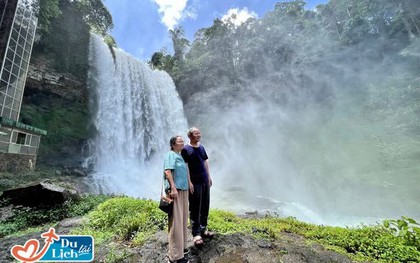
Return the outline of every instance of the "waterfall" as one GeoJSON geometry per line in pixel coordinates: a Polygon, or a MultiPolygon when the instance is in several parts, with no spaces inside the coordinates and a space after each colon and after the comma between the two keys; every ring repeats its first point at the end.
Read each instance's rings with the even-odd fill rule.
{"type": "MultiPolygon", "coordinates": [[[[381,85],[358,88],[343,83],[341,78],[325,80],[318,71],[288,68],[285,72],[276,72],[243,82],[242,88],[222,85],[190,97],[186,106],[189,120],[201,129],[203,136],[202,140],[210,159],[210,170],[213,180],[211,207],[243,212],[249,211],[274,212],[281,216],[293,216],[301,220],[318,224],[339,225],[356,225],[360,223],[372,223],[405,215],[415,219],[419,218],[419,143],[415,133],[403,130],[405,124],[417,120],[416,112],[406,113],[404,120],[390,110],[399,109],[403,102],[394,102],[398,107],[377,107],[368,101],[377,98],[388,98],[388,91],[380,89],[381,85]],[[384,109],[390,112],[384,115],[384,109]]],[[[98,36],[91,37],[89,85],[92,95],[93,124],[98,132],[90,147],[94,153],[91,158],[94,164],[93,185],[96,192],[122,194],[138,197],[158,198],[162,175],[162,161],[164,153],[169,149],[169,137],[178,134],[186,137],[187,122],[184,116],[183,107],[172,80],[165,72],[154,71],[118,48],[112,51],[98,36]]],[[[358,79],[358,83],[371,83],[370,72],[354,74],[351,70],[344,79],[358,79]]]]}
{"type": "Polygon", "coordinates": [[[97,135],[93,143],[93,160],[94,165],[93,184],[94,190],[103,193],[123,194],[136,197],[155,198],[159,195],[162,173],[162,165],[163,155],[169,148],[169,138],[174,135],[186,135],[187,122],[184,116],[182,102],[171,78],[166,72],[152,70],[146,65],[119,49],[110,50],[100,37],[91,34],[89,61],[90,59],[89,88],[92,94],[93,123],[97,131],[97,135]]]}

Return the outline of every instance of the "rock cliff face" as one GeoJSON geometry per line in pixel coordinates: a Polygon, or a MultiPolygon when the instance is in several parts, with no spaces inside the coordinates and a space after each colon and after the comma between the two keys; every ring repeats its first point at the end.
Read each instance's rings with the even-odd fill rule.
{"type": "Polygon", "coordinates": [[[22,122],[33,126],[47,130],[48,135],[42,137],[38,157],[38,164],[50,166],[56,166],[68,169],[80,168],[83,158],[83,154],[82,150],[87,140],[94,134],[88,130],[88,125],[90,118],[88,101],[89,102],[87,85],[85,80],[79,79],[68,73],[61,73],[54,69],[51,62],[46,58],[42,56],[36,56],[31,59],[29,70],[27,77],[20,118],[22,122]]]}
{"type": "Polygon", "coordinates": [[[70,101],[77,101],[84,102],[88,101],[87,87],[84,80],[79,80],[68,74],[56,72],[50,65],[47,60],[36,59],[38,60],[31,61],[27,77],[25,92],[26,96],[32,94],[29,92],[34,91],[52,95],[70,101]]]}
{"type": "MultiPolygon", "coordinates": [[[[89,97],[86,82],[89,65],[89,52],[90,26],[84,19],[91,10],[77,1],[60,0],[55,3],[60,12],[47,14],[48,10],[39,10],[47,20],[45,24],[39,25],[35,42],[32,50],[29,71],[27,77],[22,106],[19,120],[26,124],[46,130],[48,135],[42,136],[37,161],[37,167],[41,165],[52,166],[58,170],[62,166],[64,171],[78,169],[83,159],[82,149],[86,143],[95,133],[94,129],[89,128],[90,115],[89,106],[89,97]]],[[[104,8],[104,13],[93,19],[93,23],[100,21],[102,17],[109,15],[104,8]]]]}

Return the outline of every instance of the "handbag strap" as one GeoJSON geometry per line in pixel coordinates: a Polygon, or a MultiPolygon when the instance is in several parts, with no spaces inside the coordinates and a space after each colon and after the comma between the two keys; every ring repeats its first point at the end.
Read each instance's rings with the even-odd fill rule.
{"type": "Polygon", "coordinates": [[[161,195],[162,197],[163,193],[163,188],[164,182],[164,178],[162,178],[161,192],[160,196],[161,195]]]}

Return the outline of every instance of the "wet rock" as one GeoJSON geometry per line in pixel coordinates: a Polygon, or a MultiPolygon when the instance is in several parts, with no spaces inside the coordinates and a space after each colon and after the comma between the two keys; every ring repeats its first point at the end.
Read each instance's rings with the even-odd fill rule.
{"type": "Polygon", "coordinates": [[[61,221],[55,226],[56,232],[62,234],[60,235],[69,234],[72,229],[78,227],[82,225],[84,221],[84,218],[82,217],[75,217],[73,218],[68,218],[61,221]]]}
{"type": "Polygon", "coordinates": [[[29,207],[39,207],[37,206],[51,207],[55,205],[63,203],[67,200],[80,198],[76,191],[63,188],[50,182],[48,180],[38,183],[34,183],[26,186],[5,190],[1,196],[0,195],[0,200],[7,200],[9,204],[17,205],[21,205],[29,207]]]}
{"type": "Polygon", "coordinates": [[[9,206],[0,207],[0,222],[5,221],[8,219],[12,218],[15,214],[15,212],[13,210],[13,205],[7,205],[9,206]]]}
{"type": "Polygon", "coordinates": [[[87,173],[81,170],[77,169],[73,169],[71,174],[76,176],[85,177],[87,176],[87,173]]]}
{"type": "MultiPolygon", "coordinates": [[[[281,262],[300,263],[348,263],[352,262],[349,258],[344,255],[334,252],[325,250],[322,246],[316,247],[319,249],[314,249],[311,245],[307,245],[304,238],[298,235],[286,236],[277,241],[267,240],[257,240],[251,236],[238,233],[227,235],[218,235],[213,239],[205,239],[205,245],[200,248],[190,245],[190,252],[188,258],[190,263],[262,263],[275,263],[281,262]]],[[[148,239],[142,247],[127,249],[131,255],[125,262],[167,262],[167,233],[162,231],[148,239]]],[[[190,238],[187,243],[192,244],[192,239],[190,238]]]]}

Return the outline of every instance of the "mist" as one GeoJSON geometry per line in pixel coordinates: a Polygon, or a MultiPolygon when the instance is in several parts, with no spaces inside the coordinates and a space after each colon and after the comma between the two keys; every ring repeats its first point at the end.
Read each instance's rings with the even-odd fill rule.
{"type": "Polygon", "coordinates": [[[204,41],[209,50],[212,40],[218,43],[217,49],[211,49],[213,61],[202,67],[202,82],[198,84],[199,75],[180,81],[178,88],[184,96],[184,108],[189,124],[200,128],[203,136],[202,141],[208,152],[213,180],[212,195],[212,207],[242,212],[268,212],[283,216],[292,216],[302,220],[319,224],[338,225],[352,225],[376,223],[388,218],[398,218],[403,215],[420,220],[420,139],[419,112],[418,100],[420,95],[418,54],[413,51],[418,49],[420,41],[415,38],[402,37],[385,39],[369,38],[345,45],[324,29],[310,30],[306,28],[292,34],[287,24],[274,24],[275,15],[269,14],[261,20],[250,20],[240,28],[229,25],[223,25],[231,30],[222,37],[204,40],[197,38],[187,56],[186,63],[200,59],[187,57],[204,41]],[[232,63],[217,61],[213,58],[225,51],[221,58],[233,59],[232,63]],[[205,86],[191,95],[194,84],[205,86]],[[226,50],[233,54],[228,58],[226,50]],[[262,42],[255,44],[256,39],[262,42]]]}
{"type": "MultiPolygon", "coordinates": [[[[326,101],[314,102],[312,97],[303,94],[290,105],[279,104],[270,92],[277,87],[268,85],[261,87],[261,82],[249,84],[250,89],[260,88],[262,91],[257,94],[240,91],[240,95],[232,96],[203,95],[187,105],[188,110],[196,113],[192,124],[202,128],[203,143],[208,150],[211,161],[211,170],[214,178],[213,197],[214,206],[222,208],[233,208],[244,211],[268,209],[277,211],[280,215],[293,216],[318,223],[338,224],[345,223],[351,224],[387,218],[394,218],[403,215],[419,217],[420,208],[418,204],[420,199],[418,175],[420,171],[418,159],[420,146],[419,142],[399,128],[399,118],[384,119],[380,114],[381,109],[366,109],[362,101],[376,95],[368,91],[361,100],[358,88],[335,80],[326,106],[326,101]],[[197,103],[198,110],[190,104],[197,103]],[[198,109],[206,109],[202,114],[198,109]]],[[[306,76],[317,82],[322,81],[323,76],[306,76]]]]}

